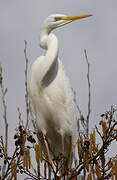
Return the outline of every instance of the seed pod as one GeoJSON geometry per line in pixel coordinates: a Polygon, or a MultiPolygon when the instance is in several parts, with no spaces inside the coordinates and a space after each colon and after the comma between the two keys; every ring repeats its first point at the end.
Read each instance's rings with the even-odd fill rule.
{"type": "Polygon", "coordinates": [[[30,149],[28,148],[24,151],[23,158],[23,164],[24,168],[29,169],[31,168],[31,164],[30,155],[30,149]]]}
{"type": "Polygon", "coordinates": [[[40,164],[40,160],[41,162],[43,158],[42,157],[42,152],[41,145],[39,144],[35,144],[35,158],[38,166],[40,164]]]}

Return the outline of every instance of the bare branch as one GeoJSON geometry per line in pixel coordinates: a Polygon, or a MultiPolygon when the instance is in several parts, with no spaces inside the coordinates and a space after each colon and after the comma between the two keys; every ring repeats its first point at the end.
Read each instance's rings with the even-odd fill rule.
{"type": "Polygon", "coordinates": [[[90,64],[88,60],[86,49],[84,51],[85,55],[86,63],[87,61],[88,70],[87,74],[88,88],[88,109],[87,120],[86,124],[87,122],[87,135],[89,131],[89,121],[91,110],[91,89],[90,76],[90,64]]]}
{"type": "Polygon", "coordinates": [[[28,82],[27,84],[28,80],[28,63],[27,50],[27,42],[25,39],[24,43],[25,43],[24,53],[25,59],[25,64],[26,62],[25,66],[26,64],[25,69],[25,95],[26,109],[26,117],[27,115],[26,120],[26,124],[25,128],[27,128],[29,121],[29,102],[28,89],[28,82]]]}
{"type": "Polygon", "coordinates": [[[102,136],[96,125],[95,124],[95,128],[101,139],[102,139],[102,136]]]}
{"type": "Polygon", "coordinates": [[[76,97],[76,92],[72,89],[74,96],[74,100],[75,104],[80,116],[82,116],[82,113],[80,108],[77,102],[76,97]]]}
{"type": "MultiPolygon", "coordinates": [[[[0,67],[0,86],[2,95],[2,99],[3,111],[3,117],[5,125],[5,135],[4,148],[5,158],[7,158],[8,144],[8,127],[7,112],[7,107],[6,103],[5,98],[7,92],[7,88],[4,89],[3,82],[3,72],[1,64],[0,67]]],[[[3,177],[5,172],[6,166],[6,165],[5,161],[3,167],[2,171],[2,175],[3,177]]]]}
{"type": "Polygon", "coordinates": [[[76,92],[72,89],[74,96],[74,102],[75,104],[77,109],[80,116],[81,117],[77,119],[77,118],[76,116],[77,122],[78,133],[80,136],[80,122],[82,115],[82,114],[81,110],[77,102],[76,96],[76,92]]]}

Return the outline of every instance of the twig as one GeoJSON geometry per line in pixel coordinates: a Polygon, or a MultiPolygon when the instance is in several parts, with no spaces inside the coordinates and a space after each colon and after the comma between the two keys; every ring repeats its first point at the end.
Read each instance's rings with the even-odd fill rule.
{"type": "Polygon", "coordinates": [[[23,126],[23,121],[21,115],[20,108],[18,107],[17,109],[18,113],[19,125],[21,125],[22,124],[23,126]]]}
{"type": "Polygon", "coordinates": [[[95,128],[101,139],[103,138],[96,125],[95,124],[95,128]]]}
{"type": "Polygon", "coordinates": [[[26,66],[25,67],[25,95],[26,109],[26,117],[27,115],[26,120],[26,124],[25,128],[27,128],[29,121],[29,102],[28,89],[28,82],[27,84],[28,80],[28,63],[27,50],[27,42],[25,39],[24,43],[25,43],[24,53],[26,66]]]}
{"type": "MultiPolygon", "coordinates": [[[[5,98],[7,92],[7,88],[4,89],[3,82],[2,67],[0,64],[0,86],[2,95],[2,99],[3,111],[3,117],[5,125],[5,139],[4,146],[5,160],[7,158],[8,144],[8,127],[7,112],[7,107],[6,103],[5,98]]],[[[2,178],[4,176],[6,165],[5,161],[2,169],[2,178]]]]}
{"type": "Polygon", "coordinates": [[[27,170],[24,170],[23,173],[31,177],[35,180],[38,180],[38,177],[31,173],[27,170]]]}
{"type": "Polygon", "coordinates": [[[77,125],[79,137],[80,135],[80,122],[82,115],[82,113],[80,108],[77,102],[76,96],[76,92],[72,89],[74,96],[74,102],[80,116],[80,118],[77,118],[76,116],[77,121],[77,125]]]}
{"type": "Polygon", "coordinates": [[[86,49],[84,51],[85,55],[86,63],[87,61],[88,70],[87,74],[88,88],[88,109],[87,120],[86,125],[87,123],[87,127],[86,132],[88,136],[89,128],[89,121],[91,110],[91,90],[90,77],[90,64],[88,60],[86,49]]]}
{"type": "Polygon", "coordinates": [[[80,116],[82,116],[82,113],[80,108],[77,102],[76,97],[76,92],[72,89],[74,96],[74,100],[75,104],[80,116]]]}

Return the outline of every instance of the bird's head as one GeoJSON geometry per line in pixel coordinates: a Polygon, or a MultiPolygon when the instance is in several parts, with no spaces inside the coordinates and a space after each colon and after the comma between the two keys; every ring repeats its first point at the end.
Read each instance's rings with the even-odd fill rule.
{"type": "Polygon", "coordinates": [[[53,14],[55,15],[51,15],[46,18],[42,25],[42,28],[49,30],[47,31],[49,32],[53,30],[54,29],[69,23],[75,20],[77,20],[88,17],[92,16],[91,14],[87,14],[76,16],[68,16],[61,14],[53,14]]]}

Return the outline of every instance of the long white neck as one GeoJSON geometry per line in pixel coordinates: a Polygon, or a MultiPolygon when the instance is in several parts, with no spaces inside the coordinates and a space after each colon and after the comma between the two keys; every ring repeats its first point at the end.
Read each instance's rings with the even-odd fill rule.
{"type": "Polygon", "coordinates": [[[51,46],[54,45],[55,49],[53,50],[57,51],[54,53],[58,54],[58,40],[56,36],[52,33],[51,32],[51,31],[46,30],[48,29],[42,29],[40,35],[40,47],[44,49],[48,50],[47,53],[50,49],[51,52],[51,46]]]}
{"type": "Polygon", "coordinates": [[[56,36],[52,33],[47,32],[46,30],[42,30],[40,34],[40,45],[42,48],[47,50],[45,57],[43,61],[42,68],[43,68],[43,72],[42,71],[41,76],[43,73],[42,81],[44,81],[45,84],[45,81],[49,81],[48,82],[53,79],[54,79],[57,72],[55,71],[57,71],[58,63],[58,50],[59,52],[58,40],[56,36]]]}

